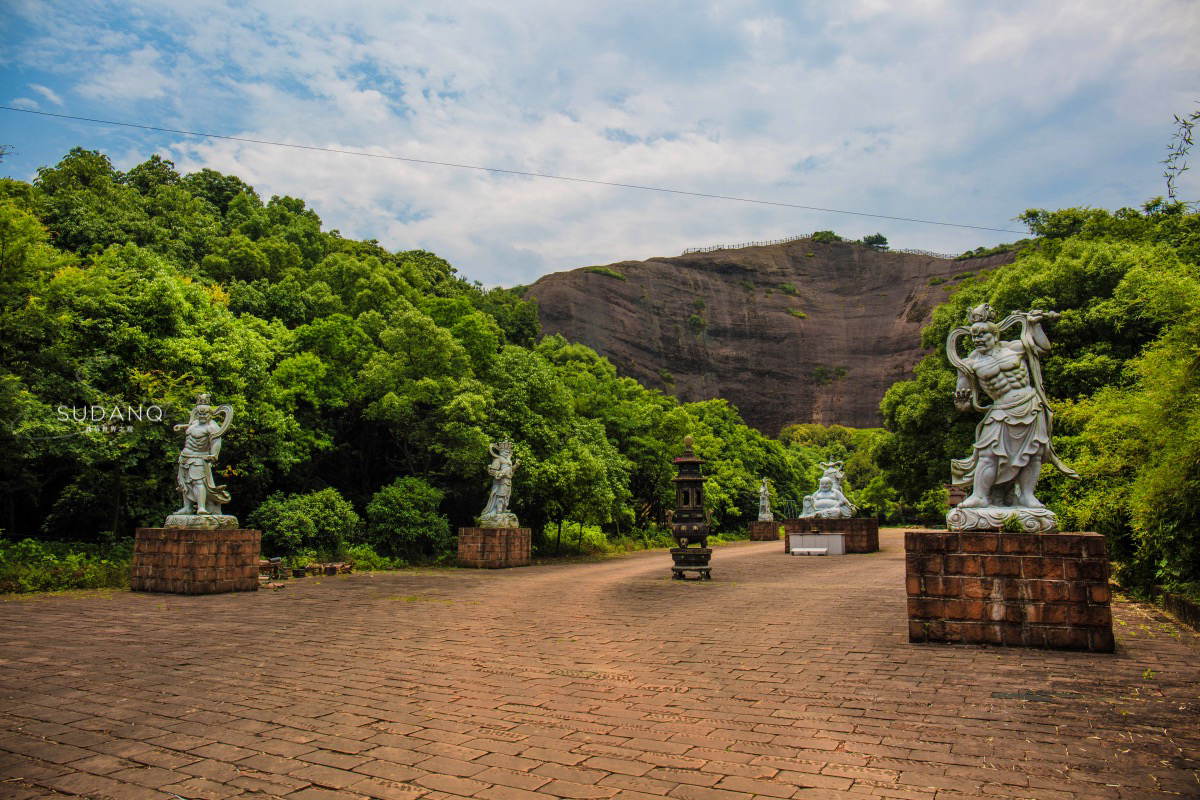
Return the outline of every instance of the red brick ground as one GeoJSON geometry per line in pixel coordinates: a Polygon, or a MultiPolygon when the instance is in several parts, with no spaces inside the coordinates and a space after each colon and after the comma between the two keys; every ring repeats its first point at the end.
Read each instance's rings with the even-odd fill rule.
{"type": "Polygon", "coordinates": [[[884,531],[880,554],[790,559],[772,541],[717,548],[711,582],[672,581],[665,550],[603,562],[496,571],[444,570],[292,580],[284,591],[191,597],[118,593],[37,597],[0,601],[0,799],[54,797],[169,798],[286,797],[292,800],[474,797],[489,800],[557,798],[728,800],[759,798],[1148,798],[1200,796],[1200,637],[1145,606],[1116,601],[1116,655],[907,643],[903,549],[900,534],[884,531]]]}

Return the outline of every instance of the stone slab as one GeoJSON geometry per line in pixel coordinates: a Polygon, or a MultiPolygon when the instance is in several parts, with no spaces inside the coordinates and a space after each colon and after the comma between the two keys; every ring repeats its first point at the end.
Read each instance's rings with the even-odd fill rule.
{"type": "Polygon", "coordinates": [[[131,590],[136,591],[188,594],[208,594],[258,590],[259,560],[261,545],[261,531],[248,529],[227,529],[139,528],[135,532],[134,552],[131,569],[131,590]]]}
{"type": "Polygon", "coordinates": [[[459,528],[457,566],[469,568],[495,569],[527,566],[531,565],[531,528],[459,528]]]}
{"type": "Polygon", "coordinates": [[[1113,652],[1114,644],[1108,580],[1109,569],[1104,538],[1096,533],[1008,534],[993,532],[926,531],[906,531],[905,538],[909,636],[911,642],[945,642],[1113,652]]]}

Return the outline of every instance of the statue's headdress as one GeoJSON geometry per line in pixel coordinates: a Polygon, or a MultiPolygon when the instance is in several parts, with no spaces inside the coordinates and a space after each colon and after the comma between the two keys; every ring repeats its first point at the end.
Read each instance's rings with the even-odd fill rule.
{"type": "Polygon", "coordinates": [[[969,324],[974,324],[982,322],[991,323],[995,321],[995,311],[988,303],[984,303],[969,310],[967,314],[967,319],[969,324]]]}

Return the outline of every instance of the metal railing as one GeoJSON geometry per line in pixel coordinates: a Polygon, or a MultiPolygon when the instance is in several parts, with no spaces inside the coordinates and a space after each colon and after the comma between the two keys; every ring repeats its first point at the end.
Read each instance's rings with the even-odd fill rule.
{"type": "MultiPolygon", "coordinates": [[[[700,248],[689,248],[684,250],[682,255],[712,252],[720,250],[735,250],[749,247],[785,244],[805,239],[811,239],[814,234],[805,234],[776,240],[756,241],[733,245],[717,245],[700,248]]],[[[882,252],[889,252],[918,255],[948,260],[958,259],[959,254],[947,254],[918,249],[890,249],[882,252]]]]}

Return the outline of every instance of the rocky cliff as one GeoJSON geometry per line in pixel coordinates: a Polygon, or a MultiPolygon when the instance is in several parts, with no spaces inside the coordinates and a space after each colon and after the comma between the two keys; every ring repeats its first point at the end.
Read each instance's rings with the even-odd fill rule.
{"type": "Polygon", "coordinates": [[[865,427],[881,425],[879,403],[890,384],[908,377],[921,356],[920,331],[934,308],[963,277],[1013,260],[1011,253],[963,261],[871,250],[863,245],[803,239],[783,244],[722,250],[577,269],[544,276],[531,287],[528,295],[537,298],[543,332],[588,345],[611,360],[622,374],[689,402],[721,396],[737,406],[747,422],[770,436],[789,424],[808,422],[865,427]]]}

